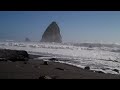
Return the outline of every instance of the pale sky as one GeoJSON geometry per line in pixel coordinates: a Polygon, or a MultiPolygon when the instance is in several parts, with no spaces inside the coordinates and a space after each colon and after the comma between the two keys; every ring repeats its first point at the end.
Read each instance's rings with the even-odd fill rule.
{"type": "Polygon", "coordinates": [[[33,41],[37,41],[41,40],[42,35],[45,30],[49,24],[53,21],[55,21],[57,22],[61,32],[62,38],[64,42],[73,42],[90,41],[95,41],[100,42],[98,41],[113,42],[120,42],[120,11],[0,11],[0,39],[20,40],[24,40],[27,37],[31,39],[33,41]]]}

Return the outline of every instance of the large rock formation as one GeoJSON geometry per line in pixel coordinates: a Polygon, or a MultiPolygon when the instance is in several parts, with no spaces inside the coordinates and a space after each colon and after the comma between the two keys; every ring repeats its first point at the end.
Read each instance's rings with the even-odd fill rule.
{"type": "Polygon", "coordinates": [[[62,38],[60,33],[60,29],[57,24],[56,22],[52,22],[47,28],[42,37],[41,42],[54,42],[61,43],[62,42],[62,38]]]}
{"type": "Polygon", "coordinates": [[[29,59],[29,55],[26,51],[20,50],[14,50],[4,49],[0,49],[0,61],[8,61],[6,60],[15,61],[27,61],[29,59]]]}

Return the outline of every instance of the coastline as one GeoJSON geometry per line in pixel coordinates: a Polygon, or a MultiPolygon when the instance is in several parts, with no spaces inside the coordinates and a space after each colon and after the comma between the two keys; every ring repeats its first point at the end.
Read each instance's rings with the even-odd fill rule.
{"type": "Polygon", "coordinates": [[[120,75],[110,74],[101,73],[90,71],[92,70],[87,70],[74,66],[66,64],[55,62],[52,61],[48,62],[48,65],[44,65],[44,61],[42,60],[36,60],[38,59],[33,60],[33,58],[39,57],[39,55],[30,55],[31,58],[26,63],[23,61],[18,61],[14,62],[8,61],[7,62],[3,61],[0,62],[0,79],[38,79],[43,76],[48,76],[55,79],[120,79],[120,75]]]}

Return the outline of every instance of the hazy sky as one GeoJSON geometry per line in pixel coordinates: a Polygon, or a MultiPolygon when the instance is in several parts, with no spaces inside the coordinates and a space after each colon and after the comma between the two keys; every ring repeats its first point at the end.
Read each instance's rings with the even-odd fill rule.
{"type": "Polygon", "coordinates": [[[61,30],[61,34],[64,42],[71,42],[90,41],[95,41],[100,42],[98,41],[116,42],[120,42],[120,11],[0,11],[0,39],[20,40],[24,40],[26,36],[32,40],[39,41],[41,38],[43,33],[47,27],[52,21],[56,21],[59,26],[61,30]]]}

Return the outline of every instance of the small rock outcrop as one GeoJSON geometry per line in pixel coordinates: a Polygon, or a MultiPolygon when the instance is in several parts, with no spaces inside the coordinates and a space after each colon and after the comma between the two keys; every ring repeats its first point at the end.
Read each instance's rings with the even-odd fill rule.
{"type": "Polygon", "coordinates": [[[48,65],[48,62],[46,61],[44,61],[43,65],[48,65]]]}
{"type": "Polygon", "coordinates": [[[96,71],[94,72],[101,73],[105,73],[101,71],[96,71]]]}
{"type": "Polygon", "coordinates": [[[63,70],[65,69],[59,68],[55,68],[59,70],[63,70]]]}
{"type": "Polygon", "coordinates": [[[52,42],[61,43],[62,42],[62,38],[60,33],[60,29],[56,22],[52,22],[47,28],[42,36],[41,42],[52,42]]]}
{"type": "Polygon", "coordinates": [[[25,42],[30,42],[31,40],[29,38],[25,38],[25,42]]]}
{"type": "Polygon", "coordinates": [[[4,49],[0,49],[0,58],[2,59],[3,57],[4,60],[17,61],[27,61],[29,59],[29,55],[26,51],[18,50],[14,50],[4,49]]]}
{"type": "Polygon", "coordinates": [[[48,60],[53,61],[58,61],[58,59],[56,58],[51,58],[48,60]]]}
{"type": "Polygon", "coordinates": [[[114,69],[112,70],[116,72],[119,73],[119,70],[117,69],[114,69]]]}
{"type": "Polygon", "coordinates": [[[90,70],[90,68],[91,67],[87,66],[83,69],[90,70]]]}

